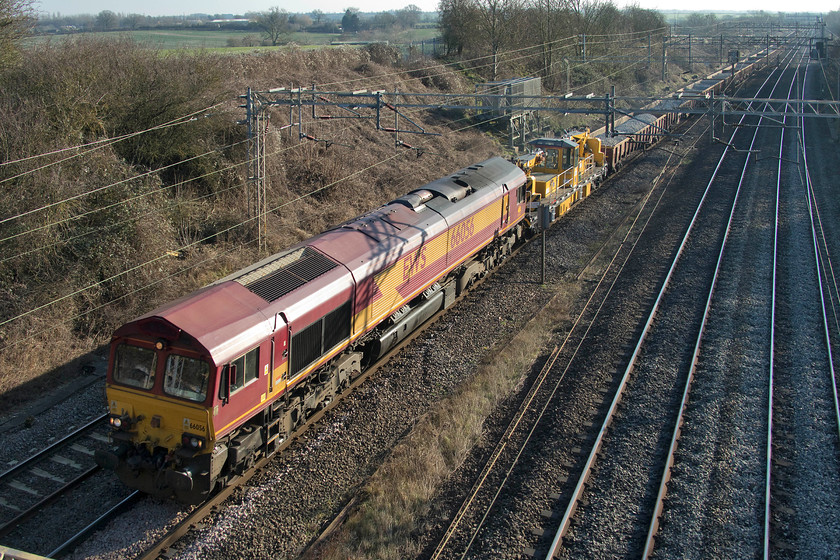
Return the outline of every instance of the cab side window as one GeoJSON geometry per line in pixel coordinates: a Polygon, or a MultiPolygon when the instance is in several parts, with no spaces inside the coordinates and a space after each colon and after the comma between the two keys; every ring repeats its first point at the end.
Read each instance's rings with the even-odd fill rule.
{"type": "Polygon", "coordinates": [[[230,379],[230,391],[232,393],[246,385],[257,378],[259,374],[259,348],[257,347],[232,362],[235,366],[235,376],[230,379]]]}
{"type": "Polygon", "coordinates": [[[551,169],[558,169],[558,159],[559,155],[557,149],[545,149],[545,156],[546,160],[544,166],[551,169]]]}
{"type": "Polygon", "coordinates": [[[564,170],[575,166],[578,162],[578,154],[577,149],[571,148],[564,148],[563,151],[562,162],[564,170]]]}

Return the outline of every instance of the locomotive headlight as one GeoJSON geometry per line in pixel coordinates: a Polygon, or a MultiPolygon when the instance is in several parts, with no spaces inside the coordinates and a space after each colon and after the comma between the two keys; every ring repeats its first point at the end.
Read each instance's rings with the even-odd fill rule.
{"type": "Polygon", "coordinates": [[[130,429],[131,425],[130,418],[126,415],[119,415],[113,414],[109,416],[109,423],[111,427],[117,430],[124,429],[130,429]]]}
{"type": "Polygon", "coordinates": [[[206,445],[206,441],[203,437],[187,433],[183,433],[181,442],[183,447],[193,450],[200,450],[204,449],[206,445]]]}
{"type": "Polygon", "coordinates": [[[129,432],[133,427],[137,423],[144,419],[143,415],[140,415],[134,418],[125,413],[120,415],[116,414],[111,414],[108,419],[109,424],[114,430],[124,432],[129,432]]]}

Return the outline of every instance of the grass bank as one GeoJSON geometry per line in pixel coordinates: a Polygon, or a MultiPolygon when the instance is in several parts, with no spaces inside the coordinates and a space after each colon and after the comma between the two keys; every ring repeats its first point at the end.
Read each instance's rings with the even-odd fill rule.
{"type": "Polygon", "coordinates": [[[571,302],[579,296],[580,287],[574,283],[555,287],[558,291],[545,307],[529,320],[521,331],[505,343],[490,350],[474,376],[449,397],[422,418],[408,436],[396,446],[391,455],[372,477],[361,492],[361,498],[352,509],[345,522],[316,552],[320,559],[367,559],[394,560],[417,555],[420,551],[414,537],[423,529],[421,525],[442,485],[459,468],[481,436],[485,420],[504,399],[525,380],[534,362],[534,357],[540,354],[556,329],[569,326],[571,302]]]}

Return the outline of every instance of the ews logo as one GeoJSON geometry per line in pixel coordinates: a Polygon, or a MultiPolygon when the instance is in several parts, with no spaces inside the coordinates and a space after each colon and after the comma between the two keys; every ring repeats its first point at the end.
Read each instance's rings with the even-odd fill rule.
{"type": "Polygon", "coordinates": [[[427,247],[423,246],[403,261],[403,280],[406,282],[426,267],[427,261],[426,253],[427,247]]]}

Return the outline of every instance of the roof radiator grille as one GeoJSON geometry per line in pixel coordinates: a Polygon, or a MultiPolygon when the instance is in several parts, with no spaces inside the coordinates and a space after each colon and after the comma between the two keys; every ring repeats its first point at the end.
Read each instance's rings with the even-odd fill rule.
{"type": "Polygon", "coordinates": [[[267,301],[272,302],[280,298],[338,266],[338,264],[321,253],[309,247],[304,247],[280,257],[275,260],[234,280],[267,301]]]}

